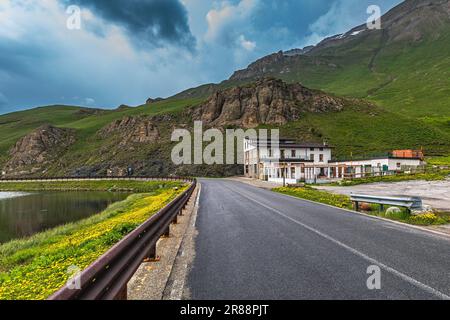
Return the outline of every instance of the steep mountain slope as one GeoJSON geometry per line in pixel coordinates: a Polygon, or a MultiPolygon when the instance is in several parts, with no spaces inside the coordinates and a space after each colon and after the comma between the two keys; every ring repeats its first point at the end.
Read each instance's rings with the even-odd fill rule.
{"type": "MultiPolygon", "coordinates": [[[[73,129],[75,141],[65,153],[58,158],[59,165],[54,164],[49,166],[47,174],[68,174],[68,167],[79,168],[102,161],[95,158],[100,148],[105,144],[103,140],[97,136],[97,132],[115,121],[131,116],[154,116],[164,113],[178,112],[189,106],[195,105],[202,101],[197,99],[174,100],[162,101],[151,104],[147,104],[134,108],[119,108],[115,110],[101,110],[68,106],[47,106],[0,116],[0,162],[0,168],[4,168],[5,164],[11,157],[11,149],[20,139],[28,135],[32,135],[38,128],[44,125],[51,125],[58,128],[73,129]]],[[[117,139],[114,134],[104,139],[117,139]]],[[[113,145],[111,150],[119,149],[117,145],[113,145]]],[[[132,160],[140,156],[129,155],[132,160]]]]}
{"type": "Polygon", "coordinates": [[[123,106],[115,110],[103,110],[64,106],[51,106],[0,116],[0,167],[9,174],[24,173],[39,175],[80,175],[105,174],[109,170],[119,174],[131,164],[136,173],[154,175],[184,174],[221,176],[238,173],[242,168],[235,166],[189,166],[175,167],[169,159],[173,144],[169,141],[174,128],[192,128],[193,120],[203,120],[208,127],[279,127],[283,136],[320,142],[325,139],[335,146],[335,155],[339,157],[376,155],[395,149],[424,147],[427,155],[450,155],[450,0],[407,0],[382,16],[382,30],[368,30],[363,24],[341,35],[333,36],[312,47],[275,53],[252,63],[248,68],[236,72],[230,79],[218,84],[208,84],[184,91],[167,100],[149,99],[148,103],[135,108],[123,106]],[[40,137],[47,139],[48,131],[42,132],[43,126],[53,132],[50,144],[40,143],[40,137]],[[30,160],[33,155],[41,160],[37,163],[30,160]]]}
{"type": "Polygon", "coordinates": [[[281,135],[318,142],[327,140],[336,146],[335,156],[348,157],[351,151],[356,156],[384,153],[392,149],[424,146],[428,154],[450,154],[450,136],[428,125],[392,113],[363,100],[336,97],[317,90],[311,90],[299,84],[288,84],[276,79],[266,78],[250,84],[215,92],[209,98],[184,100],[171,99],[135,107],[119,108],[115,110],[94,110],[83,108],[58,106],[41,108],[0,116],[0,134],[8,139],[0,141],[0,167],[8,176],[27,175],[41,176],[74,175],[80,176],[113,174],[122,175],[130,165],[136,174],[155,175],[182,175],[223,176],[238,174],[242,171],[242,166],[192,166],[175,166],[171,160],[171,150],[175,144],[170,141],[173,130],[179,128],[192,130],[193,120],[203,120],[206,127],[226,128],[233,127],[255,128],[253,127],[281,128],[281,135]]]}
{"type": "Polygon", "coordinates": [[[291,82],[300,82],[309,87],[319,89],[337,94],[370,99],[391,111],[415,117],[420,117],[429,122],[438,121],[444,129],[450,118],[450,0],[407,0],[382,16],[382,30],[368,30],[366,25],[359,26],[342,35],[338,35],[324,40],[305,54],[292,55],[281,52],[265,57],[252,64],[246,69],[238,71],[228,81],[236,83],[251,81],[257,78],[270,75],[291,82]]]}

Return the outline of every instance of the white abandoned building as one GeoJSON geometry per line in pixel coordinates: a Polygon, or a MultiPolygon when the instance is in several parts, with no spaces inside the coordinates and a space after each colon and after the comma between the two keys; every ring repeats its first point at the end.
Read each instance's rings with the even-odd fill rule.
{"type": "Polygon", "coordinates": [[[271,146],[269,141],[245,139],[244,144],[244,152],[245,176],[271,182],[293,184],[301,182],[314,183],[327,182],[344,179],[348,177],[359,178],[367,176],[391,174],[397,172],[410,170],[424,165],[423,156],[406,149],[402,154],[395,152],[390,156],[362,160],[334,161],[332,155],[333,148],[327,144],[311,143],[300,143],[287,139],[280,139],[278,145],[271,146]]]}

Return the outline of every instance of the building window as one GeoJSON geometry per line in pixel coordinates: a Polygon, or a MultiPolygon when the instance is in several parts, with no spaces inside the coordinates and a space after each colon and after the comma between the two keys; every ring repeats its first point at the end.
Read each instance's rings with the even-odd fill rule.
{"type": "Polygon", "coordinates": [[[401,163],[399,163],[401,162],[397,163],[397,168],[401,168],[401,163]]]}
{"type": "Polygon", "coordinates": [[[320,151],[324,151],[324,148],[320,148],[320,151]]]}
{"type": "Polygon", "coordinates": [[[311,154],[310,157],[310,161],[314,161],[314,154],[311,154]]]}
{"type": "Polygon", "coordinates": [[[270,149],[269,147],[268,152],[269,157],[273,157],[273,151],[271,147],[270,149]]]}
{"type": "Polygon", "coordinates": [[[319,162],[324,162],[324,156],[325,155],[321,154],[319,156],[319,162]]]}
{"type": "Polygon", "coordinates": [[[291,178],[294,179],[295,179],[295,175],[296,171],[295,167],[291,167],[291,178]]]}
{"type": "Polygon", "coordinates": [[[315,151],[315,148],[310,148],[310,151],[315,151]]]}
{"type": "Polygon", "coordinates": [[[285,159],[285,150],[281,150],[281,159],[285,159]]]}
{"type": "Polygon", "coordinates": [[[291,156],[292,158],[296,158],[296,150],[291,150],[291,156]]]}

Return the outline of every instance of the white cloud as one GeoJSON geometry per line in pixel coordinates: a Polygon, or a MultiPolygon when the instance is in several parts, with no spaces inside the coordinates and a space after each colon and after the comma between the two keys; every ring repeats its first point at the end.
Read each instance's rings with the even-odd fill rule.
{"type": "Polygon", "coordinates": [[[234,5],[228,2],[223,2],[221,7],[217,9],[213,9],[208,12],[206,18],[208,25],[208,30],[205,36],[206,41],[215,41],[229,33],[239,28],[239,25],[249,18],[250,15],[256,7],[259,1],[260,0],[241,0],[238,4],[234,5]]]}
{"type": "Polygon", "coordinates": [[[89,98],[85,98],[85,104],[88,106],[94,106],[95,104],[95,99],[89,98]]]}
{"type": "MultiPolygon", "coordinates": [[[[303,39],[302,45],[307,45],[316,44],[326,37],[344,33],[357,26],[357,25],[365,23],[369,16],[367,13],[367,7],[373,3],[373,0],[336,0],[327,12],[321,16],[313,23],[309,25],[309,35],[303,39]]],[[[383,12],[385,12],[394,5],[398,4],[399,0],[383,0],[379,4],[383,12]]]]}
{"type": "Polygon", "coordinates": [[[239,42],[242,48],[243,48],[248,51],[253,51],[256,47],[256,43],[251,41],[247,40],[244,35],[240,35],[239,38],[239,42]]]}
{"type": "Polygon", "coordinates": [[[315,44],[324,38],[330,36],[337,34],[342,33],[355,26],[352,17],[354,14],[352,10],[355,6],[355,4],[360,0],[347,0],[345,1],[339,0],[334,2],[328,12],[321,16],[313,23],[309,27],[310,35],[304,39],[305,45],[315,44]]]}

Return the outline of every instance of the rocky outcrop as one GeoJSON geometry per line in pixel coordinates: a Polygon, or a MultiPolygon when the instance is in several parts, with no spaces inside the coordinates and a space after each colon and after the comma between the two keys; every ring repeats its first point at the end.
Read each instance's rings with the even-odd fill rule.
{"type": "Polygon", "coordinates": [[[315,47],[313,46],[306,46],[308,47],[301,48],[297,48],[289,50],[284,52],[284,56],[295,56],[307,54],[309,52],[315,47]]]}
{"type": "Polygon", "coordinates": [[[282,64],[285,60],[285,56],[282,50],[278,52],[271,54],[260,59],[259,59],[251,64],[245,69],[236,71],[230,78],[229,80],[234,81],[239,81],[248,79],[257,78],[263,75],[272,73],[274,71],[273,67],[282,64]]]}
{"type": "Polygon", "coordinates": [[[120,106],[116,108],[116,111],[123,111],[131,109],[132,107],[125,104],[121,104],[120,106]]]}
{"type": "Polygon", "coordinates": [[[163,98],[159,97],[157,98],[148,98],[146,101],[146,103],[147,105],[162,101],[164,100],[163,98]]]}
{"type": "Polygon", "coordinates": [[[207,125],[219,127],[230,125],[238,126],[244,128],[252,128],[261,124],[276,125],[283,125],[290,121],[294,121],[300,118],[302,113],[311,112],[315,113],[319,112],[340,111],[344,108],[345,100],[330,96],[322,92],[311,90],[299,84],[288,84],[276,79],[263,79],[246,86],[232,88],[217,92],[210,97],[207,102],[193,110],[193,119],[202,121],[207,125]]]}
{"type": "Polygon", "coordinates": [[[120,120],[116,120],[99,131],[98,134],[101,138],[105,139],[114,136],[120,138],[119,146],[125,146],[134,143],[149,143],[157,141],[159,139],[160,135],[158,128],[154,123],[153,118],[149,117],[132,117],[128,116],[120,120]]]}
{"type": "Polygon", "coordinates": [[[75,136],[73,130],[69,129],[59,128],[49,125],[44,125],[35,130],[22,138],[12,147],[9,153],[10,157],[4,168],[7,173],[12,175],[16,172],[22,171],[29,172],[34,172],[38,171],[48,163],[52,162],[72,144],[75,142],[75,136]]]}

